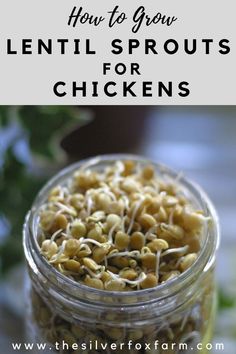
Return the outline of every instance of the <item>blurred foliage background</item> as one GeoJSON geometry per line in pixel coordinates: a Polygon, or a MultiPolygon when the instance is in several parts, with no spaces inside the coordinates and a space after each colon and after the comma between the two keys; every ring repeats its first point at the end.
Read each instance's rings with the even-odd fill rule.
{"type": "Polygon", "coordinates": [[[82,119],[78,108],[74,107],[60,106],[26,106],[16,107],[0,106],[0,233],[1,275],[4,275],[9,269],[22,260],[22,227],[26,213],[27,213],[37,192],[40,188],[50,176],[54,172],[65,162],[65,154],[60,146],[60,142],[63,136],[73,130],[82,119]]]}

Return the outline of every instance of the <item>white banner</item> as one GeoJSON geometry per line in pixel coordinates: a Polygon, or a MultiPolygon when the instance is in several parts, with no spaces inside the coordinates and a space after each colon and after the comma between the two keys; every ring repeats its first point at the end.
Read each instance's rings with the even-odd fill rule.
{"type": "Polygon", "coordinates": [[[235,1],[205,0],[192,1],[160,0],[139,1],[87,0],[80,1],[62,0],[9,0],[0,2],[0,104],[31,104],[114,105],[193,105],[227,105],[236,103],[234,87],[236,57],[235,52],[235,1]]]}

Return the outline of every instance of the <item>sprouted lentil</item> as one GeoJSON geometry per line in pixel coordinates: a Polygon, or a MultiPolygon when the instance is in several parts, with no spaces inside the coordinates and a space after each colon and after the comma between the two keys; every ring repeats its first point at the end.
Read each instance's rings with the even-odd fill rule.
{"type": "Polygon", "coordinates": [[[93,288],[118,291],[136,290],[154,287],[179,275],[190,267],[196,261],[201,245],[201,231],[204,224],[208,219],[201,210],[195,210],[191,203],[178,187],[178,183],[164,181],[155,171],[154,166],[148,165],[142,169],[135,161],[118,161],[100,172],[96,172],[84,167],[77,171],[66,185],[59,185],[53,188],[49,194],[48,199],[41,209],[39,235],[38,239],[41,252],[50,264],[64,275],[93,288]]]}

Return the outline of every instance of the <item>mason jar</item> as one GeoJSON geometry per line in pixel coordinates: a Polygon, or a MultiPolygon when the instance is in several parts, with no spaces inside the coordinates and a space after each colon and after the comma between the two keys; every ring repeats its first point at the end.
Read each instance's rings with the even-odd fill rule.
{"type": "Polygon", "coordinates": [[[82,161],[72,165],[63,170],[50,180],[38,194],[26,218],[24,229],[24,250],[28,268],[27,293],[26,299],[28,308],[27,323],[28,336],[35,345],[46,344],[45,352],[51,353],[55,352],[80,354],[85,353],[150,353],[207,353],[206,344],[211,342],[216,306],[215,269],[215,259],[219,241],[219,227],[217,215],[213,205],[203,190],[198,186],[167,167],[151,161],[158,174],[171,181],[178,181],[182,192],[197,209],[201,209],[212,221],[203,227],[201,238],[201,248],[197,259],[191,267],[177,277],[172,279],[153,288],[142,290],[122,292],[100,290],[88,287],[63,275],[51,266],[41,254],[37,240],[40,208],[47,198],[49,191],[58,184],[66,184],[75,171],[81,167],[99,171],[119,160],[135,160],[143,167],[149,163],[145,158],[128,155],[108,155],[82,161]]]}

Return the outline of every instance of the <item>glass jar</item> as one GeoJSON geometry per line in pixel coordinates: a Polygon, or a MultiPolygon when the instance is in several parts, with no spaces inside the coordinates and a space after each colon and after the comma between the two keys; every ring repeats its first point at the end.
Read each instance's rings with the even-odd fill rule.
{"type": "Polygon", "coordinates": [[[203,210],[205,215],[209,216],[212,222],[204,227],[201,237],[201,250],[195,263],[187,270],[177,277],[150,289],[127,292],[105,291],[87,287],[66,277],[53,268],[40,253],[37,241],[37,234],[39,218],[39,208],[46,200],[49,190],[59,184],[65,183],[74,172],[81,167],[99,171],[118,160],[131,159],[139,162],[142,167],[151,162],[144,158],[130,155],[107,155],[79,162],[65,169],[49,181],[37,196],[30,212],[28,213],[24,227],[24,250],[27,261],[29,277],[27,299],[30,306],[27,322],[31,339],[36,343],[46,343],[49,354],[57,350],[61,353],[118,353],[195,353],[200,350],[205,353],[205,345],[211,340],[216,306],[216,297],[214,276],[215,258],[216,252],[219,242],[219,226],[216,211],[205,193],[196,185],[163,165],[152,163],[159,174],[166,178],[179,183],[183,192],[196,208],[203,210]]]}

